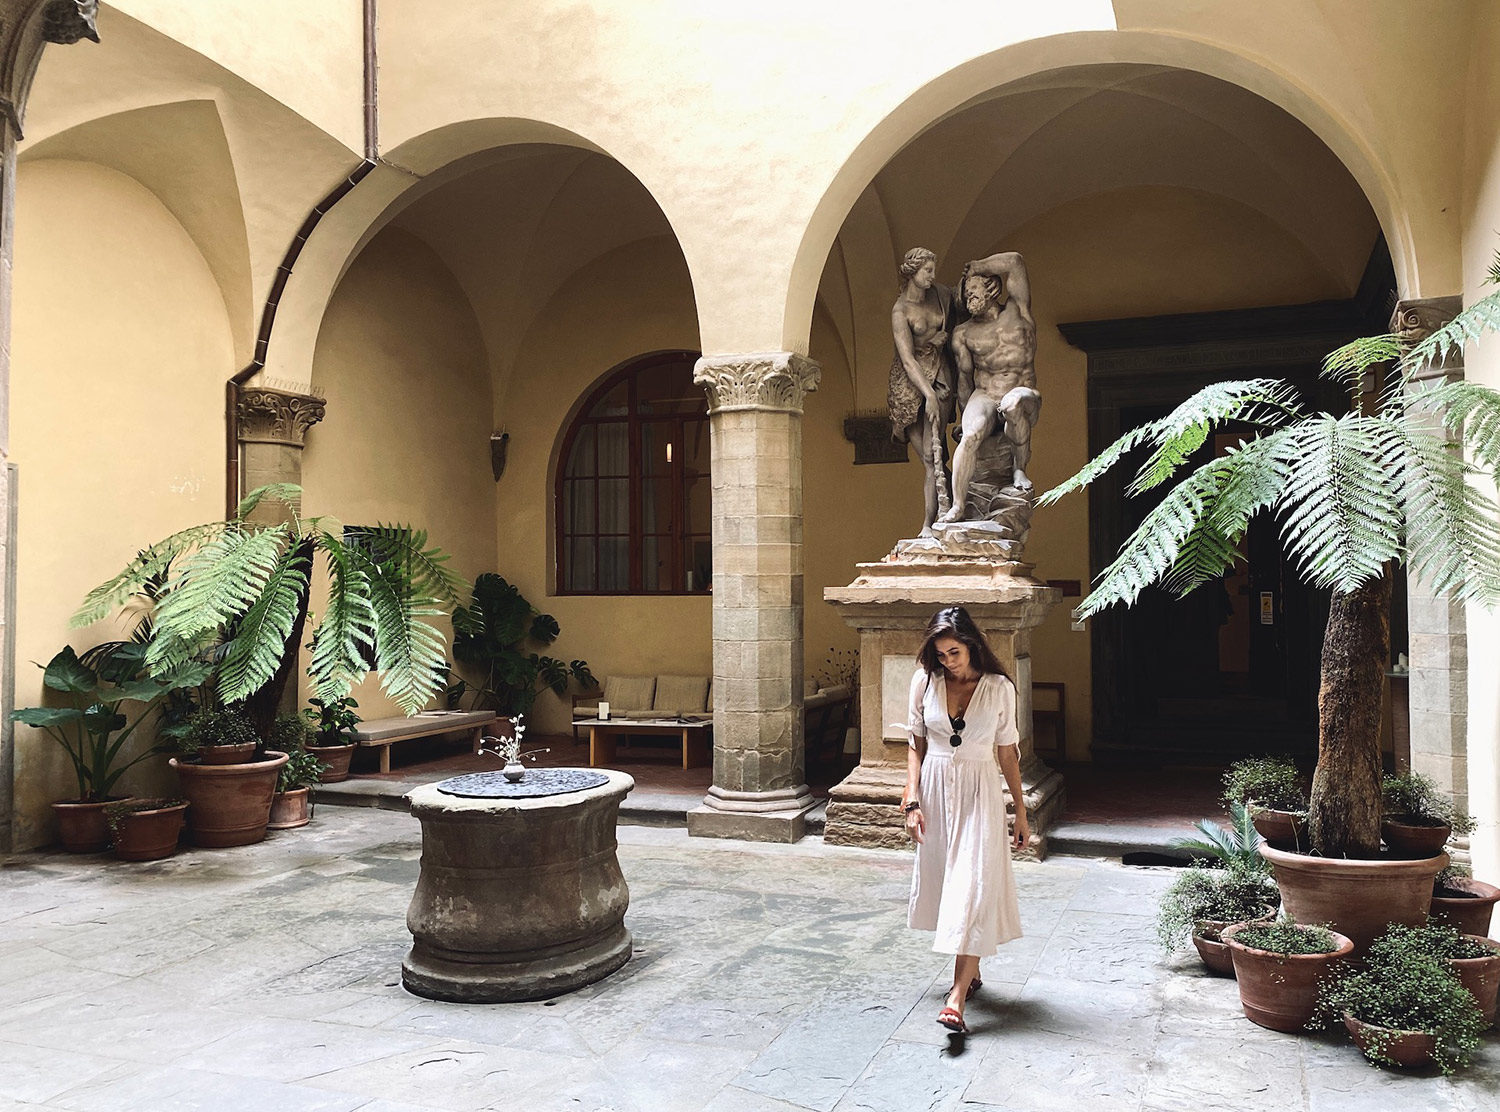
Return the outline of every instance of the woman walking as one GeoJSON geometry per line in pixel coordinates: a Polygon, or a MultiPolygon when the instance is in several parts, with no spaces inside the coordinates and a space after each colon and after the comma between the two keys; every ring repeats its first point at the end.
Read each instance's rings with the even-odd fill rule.
{"type": "Polygon", "coordinates": [[[960,606],[941,609],[930,621],[910,689],[908,778],[902,802],[907,829],[917,845],[909,909],[909,927],[935,932],[934,952],[955,954],[954,984],[936,1021],[954,1032],[966,1033],[964,1004],[980,988],[979,959],[994,954],[1000,944],[1019,938],[1021,929],[1011,863],[1011,848],[1025,848],[1030,835],[1021,782],[1015,688],[969,614],[960,606]],[[1002,772],[1015,806],[1014,833],[1008,834],[1002,772]]]}

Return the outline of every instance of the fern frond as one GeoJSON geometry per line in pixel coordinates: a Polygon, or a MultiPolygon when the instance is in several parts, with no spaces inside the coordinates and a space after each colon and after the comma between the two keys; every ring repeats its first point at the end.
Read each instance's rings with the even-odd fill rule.
{"type": "Polygon", "coordinates": [[[1417,410],[1432,414],[1434,419],[1450,430],[1473,460],[1485,467],[1494,468],[1500,465],[1500,392],[1474,382],[1456,381],[1414,391],[1406,398],[1408,410],[1417,410]]]}
{"type": "Polygon", "coordinates": [[[1340,383],[1351,400],[1351,408],[1358,408],[1357,402],[1363,388],[1363,374],[1373,366],[1398,361],[1402,354],[1402,339],[1398,334],[1389,333],[1375,336],[1358,338],[1330,352],[1324,359],[1320,369],[1320,377],[1340,383]]]}
{"type": "Polygon", "coordinates": [[[1409,425],[1399,425],[1408,453],[1404,479],[1407,518],[1407,560],[1412,573],[1437,595],[1448,595],[1461,601],[1478,600],[1490,606],[1500,599],[1500,506],[1469,481],[1475,470],[1441,437],[1409,425]]]}
{"type": "Polygon", "coordinates": [[[159,601],[155,617],[156,634],[146,655],[146,665],[152,675],[161,676],[187,664],[210,635],[234,618],[245,613],[258,601],[279,561],[287,531],[282,526],[249,533],[239,526],[227,525],[225,531],[192,553],[159,601]]]}
{"type": "Polygon", "coordinates": [[[310,669],[320,698],[327,700],[344,695],[367,675],[366,654],[373,647],[375,638],[375,618],[367,575],[347,548],[331,533],[319,530],[316,543],[326,554],[330,580],[326,612],[313,637],[310,669]]]}
{"type": "Polygon", "coordinates": [[[250,696],[272,679],[282,661],[286,646],[299,613],[303,594],[307,587],[309,561],[298,546],[289,546],[280,556],[258,598],[239,623],[219,668],[218,695],[224,702],[235,702],[250,696]]]}
{"type": "Polygon", "coordinates": [[[466,609],[466,601],[472,592],[472,586],[447,566],[450,556],[435,546],[428,547],[428,533],[404,526],[381,524],[361,531],[380,561],[399,560],[410,579],[413,592],[431,599],[450,614],[466,609]]]}
{"type": "Polygon", "coordinates": [[[286,483],[274,483],[262,486],[248,493],[237,508],[235,521],[243,522],[263,502],[270,502],[283,505],[295,511],[300,503],[302,489],[299,485],[286,483]]]}
{"type": "Polygon", "coordinates": [[[228,527],[224,522],[213,522],[185,529],[142,551],[117,575],[90,591],[69,623],[71,628],[81,628],[104,618],[165,573],[172,562],[182,554],[210,541],[228,527]]]}
{"type": "Polygon", "coordinates": [[[1338,418],[1324,415],[1306,420],[1290,431],[1289,455],[1297,462],[1277,503],[1282,521],[1282,534],[1289,553],[1310,585],[1348,592],[1384,573],[1384,564],[1401,556],[1404,539],[1404,509],[1400,477],[1405,457],[1405,444],[1393,421],[1353,414],[1338,418]]]}
{"type": "Polygon", "coordinates": [[[425,618],[443,616],[444,610],[432,599],[416,595],[408,578],[394,565],[374,559],[351,545],[347,550],[355,563],[367,578],[374,620],[377,668],[380,673],[382,690],[409,714],[418,711],[442,688],[446,662],[446,642],[441,632],[425,618]]]}
{"type": "Polygon", "coordinates": [[[1500,330],[1500,290],[1463,309],[1451,320],[1411,349],[1403,361],[1403,368],[1414,372],[1445,360],[1451,355],[1461,353],[1465,344],[1478,339],[1486,333],[1500,330]]]}

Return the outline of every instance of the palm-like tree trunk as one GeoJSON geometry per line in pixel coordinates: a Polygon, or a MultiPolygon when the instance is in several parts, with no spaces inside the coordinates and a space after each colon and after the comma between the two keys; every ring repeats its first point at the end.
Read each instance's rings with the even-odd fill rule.
{"type": "Polygon", "coordinates": [[[1333,595],[1323,646],[1319,700],[1319,758],[1312,787],[1309,822],[1313,851],[1324,857],[1373,858],[1379,855],[1382,771],[1379,738],[1382,713],[1382,687],[1389,654],[1389,606],[1392,586],[1388,575],[1348,593],[1333,595]]]}

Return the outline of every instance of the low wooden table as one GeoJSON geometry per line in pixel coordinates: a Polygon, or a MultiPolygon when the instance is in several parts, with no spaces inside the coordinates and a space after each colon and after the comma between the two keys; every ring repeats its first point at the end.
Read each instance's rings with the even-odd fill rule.
{"type": "Polygon", "coordinates": [[[677,735],[680,739],[683,769],[712,764],[711,732],[712,720],[646,719],[595,719],[578,720],[576,725],[589,727],[590,767],[599,767],[616,760],[616,739],[621,736],[648,734],[661,735],[677,735]]]}

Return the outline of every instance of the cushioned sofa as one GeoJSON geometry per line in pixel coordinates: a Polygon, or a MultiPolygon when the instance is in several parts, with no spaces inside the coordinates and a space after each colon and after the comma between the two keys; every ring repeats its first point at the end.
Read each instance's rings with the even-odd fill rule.
{"type": "Polygon", "coordinates": [[[711,684],[708,676],[674,675],[665,674],[656,676],[611,676],[606,679],[602,691],[573,697],[574,739],[579,740],[576,722],[596,718],[600,700],[610,703],[610,718],[633,719],[667,719],[681,717],[693,720],[711,718],[713,710],[711,684]]]}

